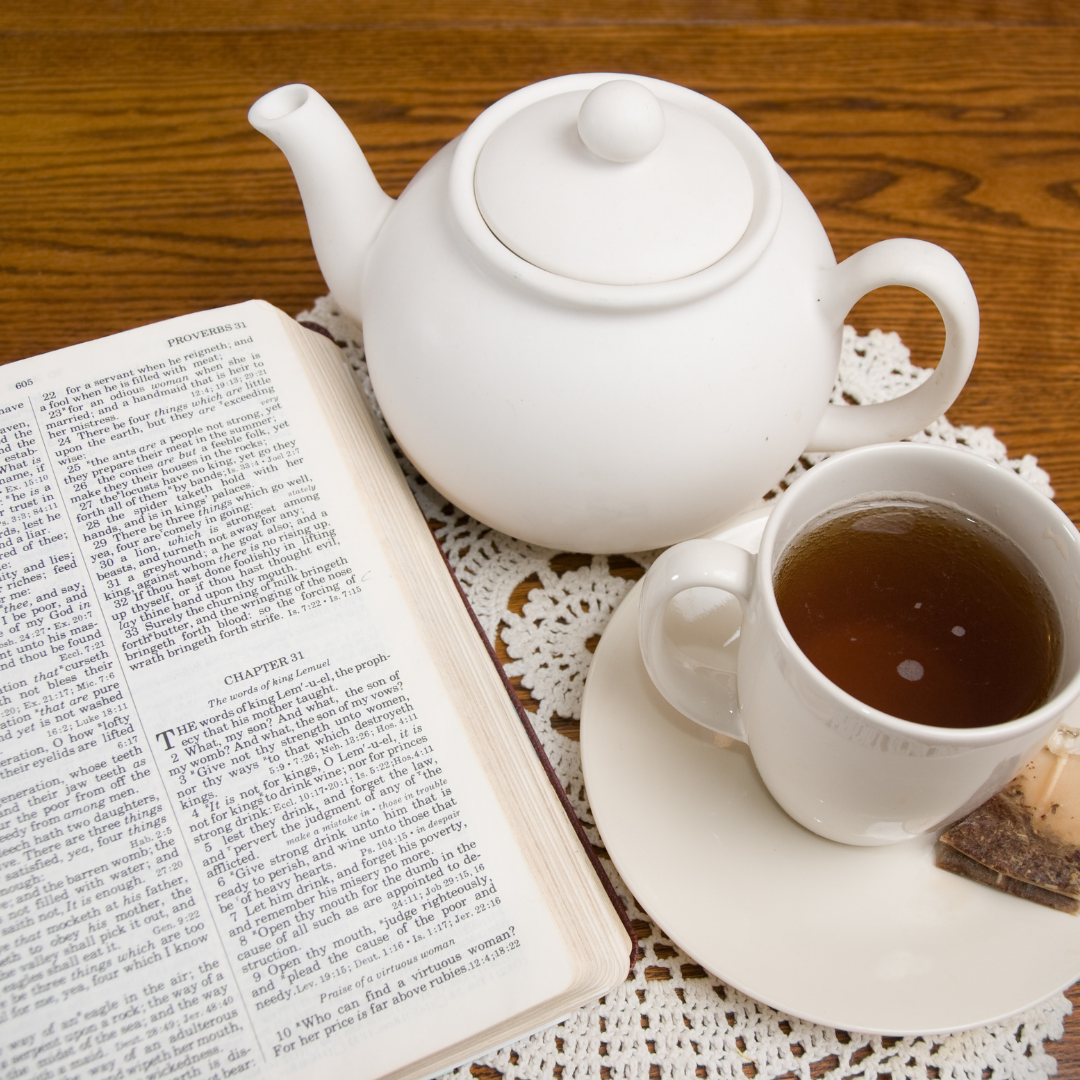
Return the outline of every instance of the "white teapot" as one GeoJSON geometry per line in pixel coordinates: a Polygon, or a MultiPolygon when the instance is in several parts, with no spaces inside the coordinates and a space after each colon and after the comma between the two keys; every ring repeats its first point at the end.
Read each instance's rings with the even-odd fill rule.
{"type": "Polygon", "coordinates": [[[457,506],[499,530],[546,547],[596,553],[643,550],[671,544],[711,529],[763,495],[805,450],[838,450],[905,437],[925,427],[953,402],[970,372],[978,342],[978,305],[964,269],[945,249],[913,239],[891,239],[872,245],[837,265],[826,234],[808,201],[745,122],[711,99],[668,82],[623,74],[576,74],[533,84],[497,102],[425,164],[396,201],[384,194],[346,125],[316,91],[297,83],[274,90],[253,104],[248,120],[285,152],[298,182],[320,268],[337,303],[362,326],[372,382],[390,429],[425,478],[457,506]],[[892,402],[854,407],[829,406],[845,314],[869,290],[895,284],[919,288],[935,302],[946,324],[945,350],[932,378],[892,402]]]}

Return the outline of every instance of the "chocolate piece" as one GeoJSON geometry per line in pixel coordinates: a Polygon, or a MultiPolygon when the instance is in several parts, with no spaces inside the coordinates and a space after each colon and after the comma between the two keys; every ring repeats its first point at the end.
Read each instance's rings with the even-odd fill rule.
{"type": "Polygon", "coordinates": [[[949,846],[939,842],[935,848],[935,866],[977,882],[991,886],[1004,892],[1072,914],[1080,913],[1080,899],[1065,896],[1007,876],[989,868],[949,846]]]}
{"type": "Polygon", "coordinates": [[[935,861],[939,867],[1019,896],[1076,914],[1080,911],[1080,848],[1035,825],[1036,810],[1025,803],[1023,786],[1015,782],[953,826],[942,836],[937,848],[935,861]]]}

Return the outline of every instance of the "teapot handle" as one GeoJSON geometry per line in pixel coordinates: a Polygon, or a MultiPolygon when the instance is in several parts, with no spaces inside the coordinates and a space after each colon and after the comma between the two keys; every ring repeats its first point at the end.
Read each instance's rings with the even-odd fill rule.
{"type": "Polygon", "coordinates": [[[956,258],[938,245],[914,239],[896,238],[872,244],[824,272],[820,297],[825,316],[839,326],[856,301],[870,291],[888,285],[904,285],[921,291],[934,302],[945,323],[946,339],[940,362],[931,376],[918,387],[890,401],[853,407],[829,404],[807,448],[811,451],[838,451],[872,443],[898,440],[914,434],[942,415],[955,400],[971,372],[978,345],[979,331],[978,303],[968,277],[956,258]]]}

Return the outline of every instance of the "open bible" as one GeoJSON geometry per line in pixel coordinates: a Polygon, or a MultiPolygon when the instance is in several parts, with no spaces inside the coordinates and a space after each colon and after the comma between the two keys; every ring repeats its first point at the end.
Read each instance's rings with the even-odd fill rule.
{"type": "Polygon", "coordinates": [[[162,322],[2,367],[0,384],[0,1075],[4,1077],[356,1078],[428,1076],[550,1022],[617,983],[626,973],[632,943],[519,718],[504,682],[336,346],[259,301],[162,322]]]}

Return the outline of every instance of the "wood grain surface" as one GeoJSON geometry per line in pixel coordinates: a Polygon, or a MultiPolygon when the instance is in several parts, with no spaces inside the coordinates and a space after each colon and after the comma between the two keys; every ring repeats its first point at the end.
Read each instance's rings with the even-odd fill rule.
{"type": "MultiPolygon", "coordinates": [[[[840,258],[874,241],[901,234],[943,244],[965,264],[981,303],[982,339],[974,376],[950,414],[954,422],[992,425],[1014,455],[1035,454],[1048,471],[1063,509],[1080,521],[1080,363],[1080,7],[1065,0],[882,0],[868,13],[862,1],[477,0],[473,2],[328,0],[231,3],[9,0],[0,11],[0,361],[8,361],[184,312],[259,296],[295,313],[324,292],[291,174],[281,153],[245,123],[254,98],[283,82],[308,81],[334,104],[357,135],[387,192],[397,195],[420,165],[494,100],[529,82],[579,70],[630,71],[682,83],[725,103],[751,124],[817,207],[840,258]]],[[[860,329],[897,330],[920,363],[933,363],[944,338],[932,304],[909,290],[888,289],[860,301],[850,320],[860,329]]],[[[1070,1017],[1064,1042],[1051,1045],[1063,1077],[1080,1080],[1080,1023],[1070,1017]]]]}

